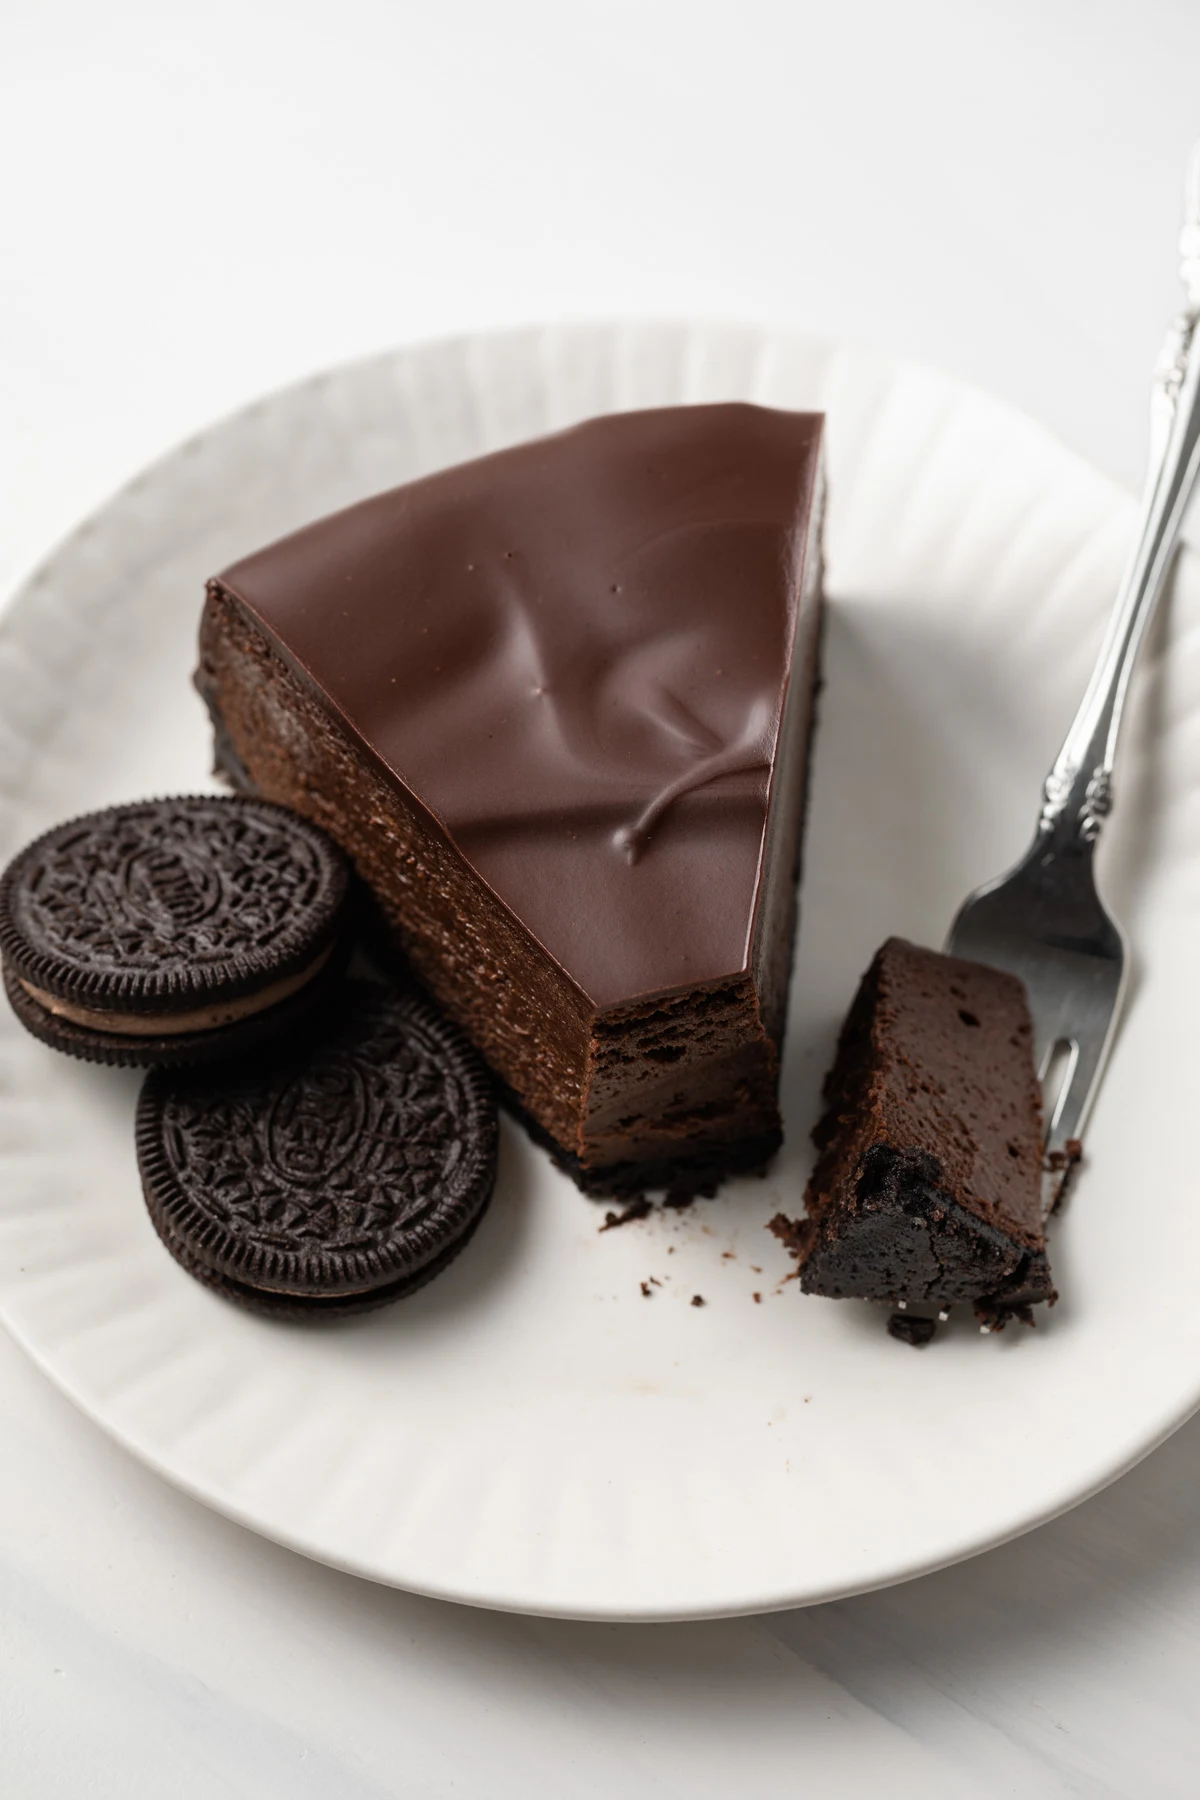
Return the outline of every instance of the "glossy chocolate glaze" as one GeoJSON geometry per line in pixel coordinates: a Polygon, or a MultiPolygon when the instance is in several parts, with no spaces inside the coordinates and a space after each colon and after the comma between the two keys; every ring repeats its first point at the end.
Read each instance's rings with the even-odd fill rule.
{"type": "Polygon", "coordinates": [[[821,418],[734,404],[619,414],[440,473],[358,504],[234,565],[219,580],[392,777],[400,780],[496,894],[522,920],[597,1009],[738,974],[749,966],[776,743],[787,686],[819,460],[821,418]]]}

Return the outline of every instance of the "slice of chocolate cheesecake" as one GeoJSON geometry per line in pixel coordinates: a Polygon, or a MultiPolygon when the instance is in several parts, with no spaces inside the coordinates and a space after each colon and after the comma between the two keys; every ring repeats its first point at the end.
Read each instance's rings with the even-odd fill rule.
{"type": "Polygon", "coordinates": [[[813,1133],[820,1154],[806,1193],[806,1219],[777,1218],[771,1226],[798,1256],[801,1288],[808,1293],[942,1307],[969,1300],[993,1327],[1054,1296],[1046,1255],[1042,1210],[1042,1121],[1040,1092],[1032,1056],[1032,1025],[1023,985],[1012,975],[890,938],[864,977],[841,1034],[836,1059],[825,1085],[827,1110],[813,1133]]]}
{"type": "Polygon", "coordinates": [[[241,561],[208,586],[197,682],[214,718],[219,766],[238,784],[313,817],[348,851],[420,979],[480,1047],[519,1111],[582,1185],[595,1192],[696,1191],[737,1170],[761,1167],[781,1139],[776,1083],[790,969],[810,730],[818,672],[822,418],[733,403],[618,414],[459,466],[370,499],[241,561]]]}

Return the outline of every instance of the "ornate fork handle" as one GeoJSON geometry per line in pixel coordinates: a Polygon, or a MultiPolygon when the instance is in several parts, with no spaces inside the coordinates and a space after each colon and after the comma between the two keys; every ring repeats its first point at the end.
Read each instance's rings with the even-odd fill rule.
{"type": "Polygon", "coordinates": [[[1189,167],[1184,228],[1180,239],[1181,269],[1187,308],[1170,328],[1156,372],[1152,408],[1151,458],[1136,538],[1090,685],[1044,786],[1039,828],[1044,856],[1058,848],[1088,848],[1094,843],[1112,806],[1112,768],[1129,681],[1151,617],[1168,578],[1183,520],[1200,463],[1200,148],[1196,147],[1189,167]]]}

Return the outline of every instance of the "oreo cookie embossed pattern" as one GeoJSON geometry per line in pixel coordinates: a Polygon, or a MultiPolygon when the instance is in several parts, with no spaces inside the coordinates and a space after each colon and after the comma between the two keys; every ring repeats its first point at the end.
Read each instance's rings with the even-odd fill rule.
{"type": "Polygon", "coordinates": [[[152,1073],[144,1087],[137,1119],[138,1160],[151,1219],[167,1248],[188,1271],[233,1301],[277,1317],[337,1316],[369,1309],[410,1294],[438,1273],[466,1244],[493,1193],[498,1137],[495,1103],[484,1068],[456,1029],[423,1001],[363,982],[348,981],[322,1022],[320,1036],[267,1067],[245,1063],[215,1069],[152,1073]]]}
{"type": "Polygon", "coordinates": [[[8,996],[26,1028],[53,1046],[91,1060],[131,1064],[192,1061],[243,1049],[293,1022],[329,985],[348,892],[348,869],[341,851],[314,825],[269,802],[224,796],[195,796],[118,806],[59,825],[20,852],[0,880],[0,941],[8,996]]]}

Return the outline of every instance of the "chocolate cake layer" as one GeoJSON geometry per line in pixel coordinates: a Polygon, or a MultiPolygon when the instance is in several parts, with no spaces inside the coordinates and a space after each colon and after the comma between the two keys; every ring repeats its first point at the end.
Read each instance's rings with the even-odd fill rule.
{"type": "Polygon", "coordinates": [[[1042,1123],[1040,1093],[1032,1056],[1032,1026],[1023,985],[1009,974],[891,939],[878,951],[848,1015],[826,1086],[827,1111],[813,1134],[820,1154],[806,1193],[807,1217],[796,1223],[778,1219],[775,1228],[799,1255],[801,1287],[809,1293],[942,1305],[969,1300],[994,1324],[1038,1301],[1053,1298],[1042,1220],[1042,1123]]]}
{"type": "Polygon", "coordinates": [[[316,818],[351,854],[420,976],[480,1046],[519,1105],[587,1185],[622,1188],[644,1179],[713,1179],[740,1161],[761,1162],[779,1140],[776,1078],[789,972],[809,733],[818,659],[820,417],[725,404],[616,415],[443,472],[357,505],[237,564],[209,587],[197,680],[215,719],[219,761],[243,784],[316,818]]]}

